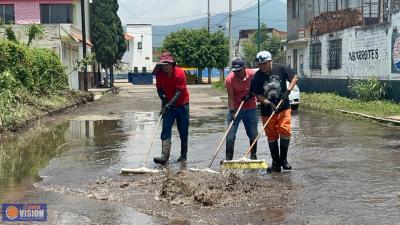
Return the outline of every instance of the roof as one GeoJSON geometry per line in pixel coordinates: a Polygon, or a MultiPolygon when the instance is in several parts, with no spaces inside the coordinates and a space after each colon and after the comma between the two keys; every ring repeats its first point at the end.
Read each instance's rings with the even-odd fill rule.
{"type": "Polygon", "coordinates": [[[134,39],[133,35],[128,35],[130,34],[126,33],[123,35],[125,36],[125,40],[130,41],[134,39]]]}
{"type": "MultiPolygon", "coordinates": [[[[77,42],[82,42],[83,44],[83,39],[82,35],[71,31],[70,30],[69,35],[77,42]]],[[[86,44],[91,47],[93,47],[93,45],[90,41],[86,39],[86,44]]]]}

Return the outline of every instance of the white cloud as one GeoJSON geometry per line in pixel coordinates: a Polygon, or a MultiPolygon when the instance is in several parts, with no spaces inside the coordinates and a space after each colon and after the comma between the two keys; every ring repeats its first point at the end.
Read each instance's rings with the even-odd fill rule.
{"type": "MultiPolygon", "coordinates": [[[[207,16],[207,0],[118,0],[120,6],[119,13],[123,24],[132,23],[143,23],[157,25],[164,25],[180,23],[207,16]]],[[[229,11],[229,0],[211,0],[210,10],[212,15],[229,11]]],[[[246,8],[252,5],[257,4],[257,0],[232,0],[232,5],[233,11],[246,8]]],[[[278,0],[281,1],[286,2],[286,0],[278,0]]],[[[277,0],[270,0],[275,1],[277,0]]]]}

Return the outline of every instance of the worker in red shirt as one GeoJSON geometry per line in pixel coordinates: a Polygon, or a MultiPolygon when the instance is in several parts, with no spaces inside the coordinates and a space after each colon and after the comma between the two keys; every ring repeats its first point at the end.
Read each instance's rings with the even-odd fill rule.
{"type": "Polygon", "coordinates": [[[161,135],[162,145],[162,152],[161,157],[155,157],[154,162],[164,165],[168,163],[171,149],[171,133],[174,122],[176,119],[177,126],[181,141],[181,154],[177,161],[180,162],[184,162],[187,160],[188,142],[189,114],[189,93],[186,84],[186,77],[184,71],[176,65],[172,55],[168,52],[163,52],[160,58],[153,73],[156,75],[156,82],[157,92],[162,102],[161,116],[163,117],[163,123],[161,135]]]}

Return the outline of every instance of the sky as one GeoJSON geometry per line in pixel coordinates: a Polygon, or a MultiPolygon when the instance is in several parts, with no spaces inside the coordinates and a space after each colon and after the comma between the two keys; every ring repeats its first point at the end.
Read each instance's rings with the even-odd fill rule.
{"type": "MultiPolygon", "coordinates": [[[[207,0],[118,0],[120,8],[118,12],[123,24],[133,23],[140,23],[156,25],[168,25],[181,23],[207,16],[207,0]]],[[[229,11],[229,0],[210,0],[210,11],[212,15],[229,11]]],[[[246,8],[252,5],[257,4],[257,0],[232,0],[232,9],[233,11],[246,8]]],[[[271,0],[274,1],[281,1],[286,2],[286,0],[271,0]]],[[[265,0],[260,0],[261,2],[265,0]]]]}

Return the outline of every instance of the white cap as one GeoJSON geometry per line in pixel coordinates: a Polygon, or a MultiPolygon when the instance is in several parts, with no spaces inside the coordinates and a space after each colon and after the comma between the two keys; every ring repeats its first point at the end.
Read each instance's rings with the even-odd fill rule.
{"type": "Polygon", "coordinates": [[[258,63],[262,63],[267,61],[271,61],[272,60],[272,56],[270,52],[268,51],[262,51],[257,53],[255,61],[258,63]]]}

